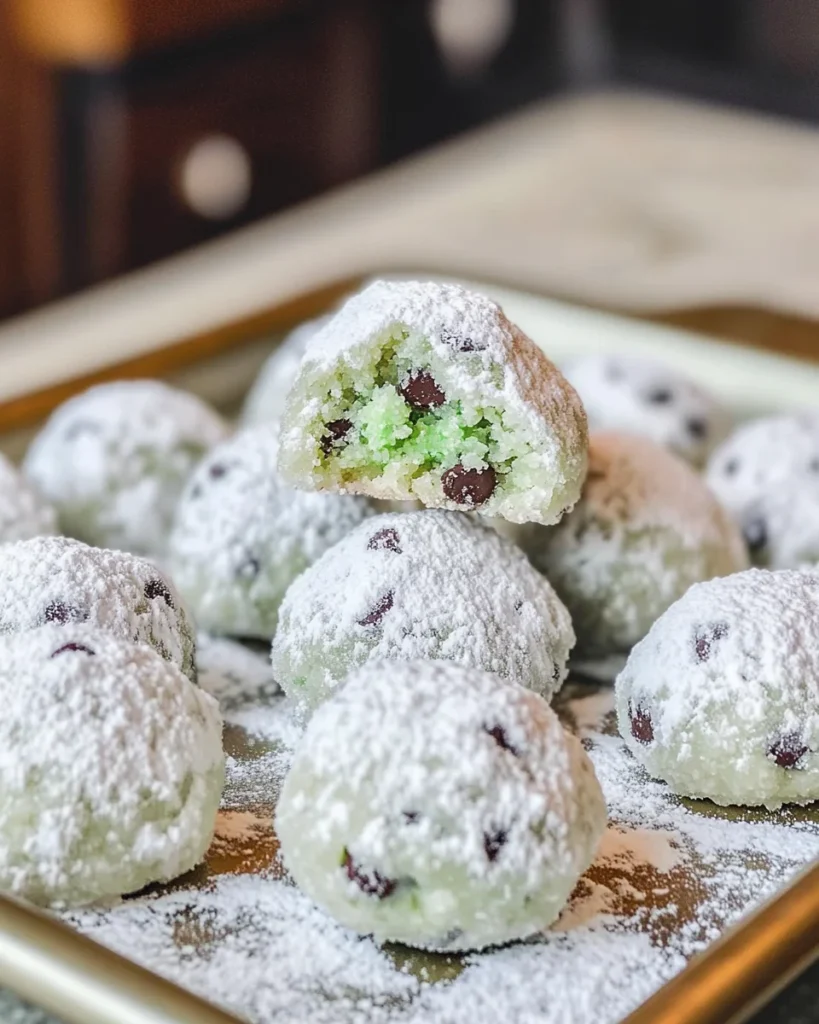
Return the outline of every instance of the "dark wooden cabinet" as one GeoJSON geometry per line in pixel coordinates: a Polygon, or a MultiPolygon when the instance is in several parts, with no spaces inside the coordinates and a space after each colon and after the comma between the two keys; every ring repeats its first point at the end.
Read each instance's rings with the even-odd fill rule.
{"type": "Polygon", "coordinates": [[[366,172],[381,160],[383,4],[375,0],[62,0],[17,0],[0,12],[6,37],[0,36],[0,109],[8,99],[6,116],[0,118],[0,313],[91,284],[209,239],[366,172]],[[19,63],[13,74],[6,53],[19,63]]]}

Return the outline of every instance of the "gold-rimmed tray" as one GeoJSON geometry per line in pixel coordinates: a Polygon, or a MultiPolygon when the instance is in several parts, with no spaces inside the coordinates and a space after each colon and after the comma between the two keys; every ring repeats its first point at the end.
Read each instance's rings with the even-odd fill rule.
{"type": "MultiPolygon", "coordinates": [[[[548,1021],[620,1020],[633,1010],[654,1019],[700,1022],[727,1018],[711,1016],[717,994],[732,994],[731,1012],[745,1013],[789,975],[782,961],[772,978],[758,966],[786,947],[794,963],[802,964],[819,940],[819,879],[814,872],[794,897],[780,896],[774,906],[781,929],[772,948],[766,924],[745,923],[731,940],[740,953],[726,959],[712,944],[728,928],[819,857],[819,816],[814,809],[785,809],[777,813],[719,809],[705,802],[677,800],[638,770],[613,732],[611,690],[576,680],[566,687],[558,704],[565,723],[582,735],[606,790],[612,820],[598,858],[579,885],[559,923],[538,939],[487,953],[458,957],[419,953],[397,947],[382,950],[334,925],[289,884],[280,865],[272,820],[276,794],[298,734],[282,698],[270,692],[264,653],[223,642],[202,646],[204,684],[224,697],[229,776],[216,836],[204,866],[169,886],[157,887],[108,908],[66,915],[70,927],[231,1011],[261,1023],[275,1020],[480,1022],[497,1018],[548,1021]],[[667,1006],[636,1008],[677,975],[671,1018],[667,1006]],[[686,981],[685,963],[699,954],[700,979],[686,981]]],[[[155,1008],[170,990],[99,952],[96,966],[117,971],[119,986],[102,1009],[91,960],[73,976],[73,1003],[63,1002],[68,941],[63,932],[34,987],[19,964],[27,948],[20,918],[10,913],[0,919],[0,977],[69,1020],[194,1022],[206,1019],[203,1006],[179,993],[164,1017],[155,1008]],[[17,928],[17,945],[8,942],[7,922],[17,928]],[[116,995],[129,1001],[131,1016],[124,1016],[116,995]],[[143,993],[129,992],[136,978],[143,993]]],[[[186,382],[206,383],[238,350],[224,348],[188,365],[186,382]]],[[[298,315],[310,315],[337,295],[330,292],[318,303],[303,302],[298,315]]],[[[736,359],[759,358],[737,347],[736,359]]]]}

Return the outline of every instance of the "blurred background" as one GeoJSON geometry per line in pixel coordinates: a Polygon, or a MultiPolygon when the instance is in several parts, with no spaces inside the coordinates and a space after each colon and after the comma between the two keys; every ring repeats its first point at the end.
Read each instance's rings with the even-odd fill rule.
{"type": "Polygon", "coordinates": [[[141,266],[283,209],[537,100],[560,98],[584,90],[633,85],[812,121],[819,112],[819,3],[810,0],[444,0],[1,0],[0,5],[0,315],[6,316],[141,266]]]}

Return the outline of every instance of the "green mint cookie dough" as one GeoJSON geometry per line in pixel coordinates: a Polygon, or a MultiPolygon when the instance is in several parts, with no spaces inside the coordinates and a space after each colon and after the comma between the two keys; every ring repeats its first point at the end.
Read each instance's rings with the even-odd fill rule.
{"type": "Polygon", "coordinates": [[[536,345],[506,318],[501,309],[487,298],[450,284],[377,282],[352,299],[310,340],[282,419],[280,466],[284,478],[299,488],[361,494],[388,500],[417,500],[427,506],[478,512],[518,522],[554,523],[577,501],[586,469],[587,435],[585,412],[572,388],[536,345]]]}

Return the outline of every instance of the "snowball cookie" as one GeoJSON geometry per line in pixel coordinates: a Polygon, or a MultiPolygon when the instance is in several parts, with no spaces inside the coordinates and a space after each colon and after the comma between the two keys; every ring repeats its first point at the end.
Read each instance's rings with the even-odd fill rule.
{"type": "Polygon", "coordinates": [[[803,562],[819,561],[819,413],[761,418],[743,425],[713,454],[707,469],[708,484],[740,525],[755,563],[775,568],[793,568],[803,562]]]}
{"type": "Polygon", "coordinates": [[[280,467],[286,480],[303,489],[358,493],[389,500],[419,499],[425,506],[476,511],[518,522],[554,523],[577,500],[586,470],[587,436],[586,418],[576,393],[546,357],[489,299],[453,285],[412,282],[376,282],[350,300],[311,341],[288,399],[283,421],[280,467]]]}
{"type": "Polygon", "coordinates": [[[0,544],[42,535],[52,535],[58,532],[56,512],[44,499],[37,490],[4,455],[0,454],[0,544]]]}
{"type": "Polygon", "coordinates": [[[625,356],[591,355],[571,360],[562,369],[583,400],[591,430],[614,430],[646,437],[676,453],[699,468],[704,464],[712,448],[724,438],[730,428],[730,416],[709,393],[677,371],[650,360],[625,356]]]}
{"type": "Polygon", "coordinates": [[[303,323],[290,332],[273,351],[263,365],[245,400],[241,416],[242,423],[247,427],[262,423],[278,421],[284,410],[286,396],[297,374],[308,342],[333,316],[327,315],[303,323]]]}
{"type": "Polygon", "coordinates": [[[174,508],[188,477],[204,453],[227,435],[227,427],[218,414],[194,396],[156,381],[119,381],[96,386],[58,407],[34,441],[24,462],[24,472],[56,507],[63,532],[94,545],[148,554],[163,554],[174,508]]]}
{"type": "Polygon", "coordinates": [[[431,510],[399,514],[386,514],[367,520],[327,552],[292,584],[282,603],[272,650],[273,675],[295,704],[297,713],[305,718],[341,684],[351,671],[371,659],[404,660],[438,658],[498,673],[550,699],[565,678],[567,657],[575,639],[569,615],[546,580],[529,565],[524,554],[510,541],[473,517],[431,510]]]}
{"type": "Polygon", "coordinates": [[[170,880],[197,865],[210,844],[224,780],[219,704],[153,651],[84,625],[50,626],[0,639],[0,844],[0,889],[37,903],[81,904],[138,890],[150,882],[170,880]]]}
{"type": "Polygon", "coordinates": [[[739,532],[695,471],[678,457],[646,439],[621,434],[592,433],[589,472],[580,503],[559,525],[548,529],[530,525],[521,530],[520,542],[536,567],[546,575],[571,613],[578,640],[577,655],[583,658],[599,658],[616,653],[624,654],[647,633],[654,621],[695,582],[745,569],[748,558],[739,532]]]}
{"type": "Polygon", "coordinates": [[[50,623],[62,626],[85,622],[130,642],[148,644],[195,682],[195,637],[183,603],[170,580],[148,561],[129,554],[90,547],[78,541],[60,537],[42,537],[0,546],[0,635],[25,632],[50,623]]]}
{"type": "Polygon", "coordinates": [[[652,775],[667,782],[676,793],[707,798],[717,803],[759,805],[775,808],[784,803],[807,803],[819,798],[819,637],[814,626],[819,618],[819,576],[796,572],[753,570],[694,586],[658,620],[644,640],[635,647],[616,685],[619,728],[630,750],[652,775]]]}
{"type": "Polygon", "coordinates": [[[300,887],[343,925],[377,938],[435,950],[478,949],[531,935],[549,925],[559,914],[581,874],[591,863],[606,824],[606,807],[594,770],[578,739],[567,733],[544,700],[532,692],[489,673],[444,662],[373,662],[357,671],[342,690],[316,712],[299,745],[278,804],[275,823],[286,866],[300,887]]]}
{"type": "Polygon", "coordinates": [[[177,508],[169,544],[169,566],[175,580],[189,604],[200,627],[222,634],[271,639],[275,632],[279,606],[289,584],[318,557],[373,512],[365,499],[294,491],[282,483],[277,472],[277,427],[262,425],[242,431],[213,449],[193,475],[177,508]]]}

